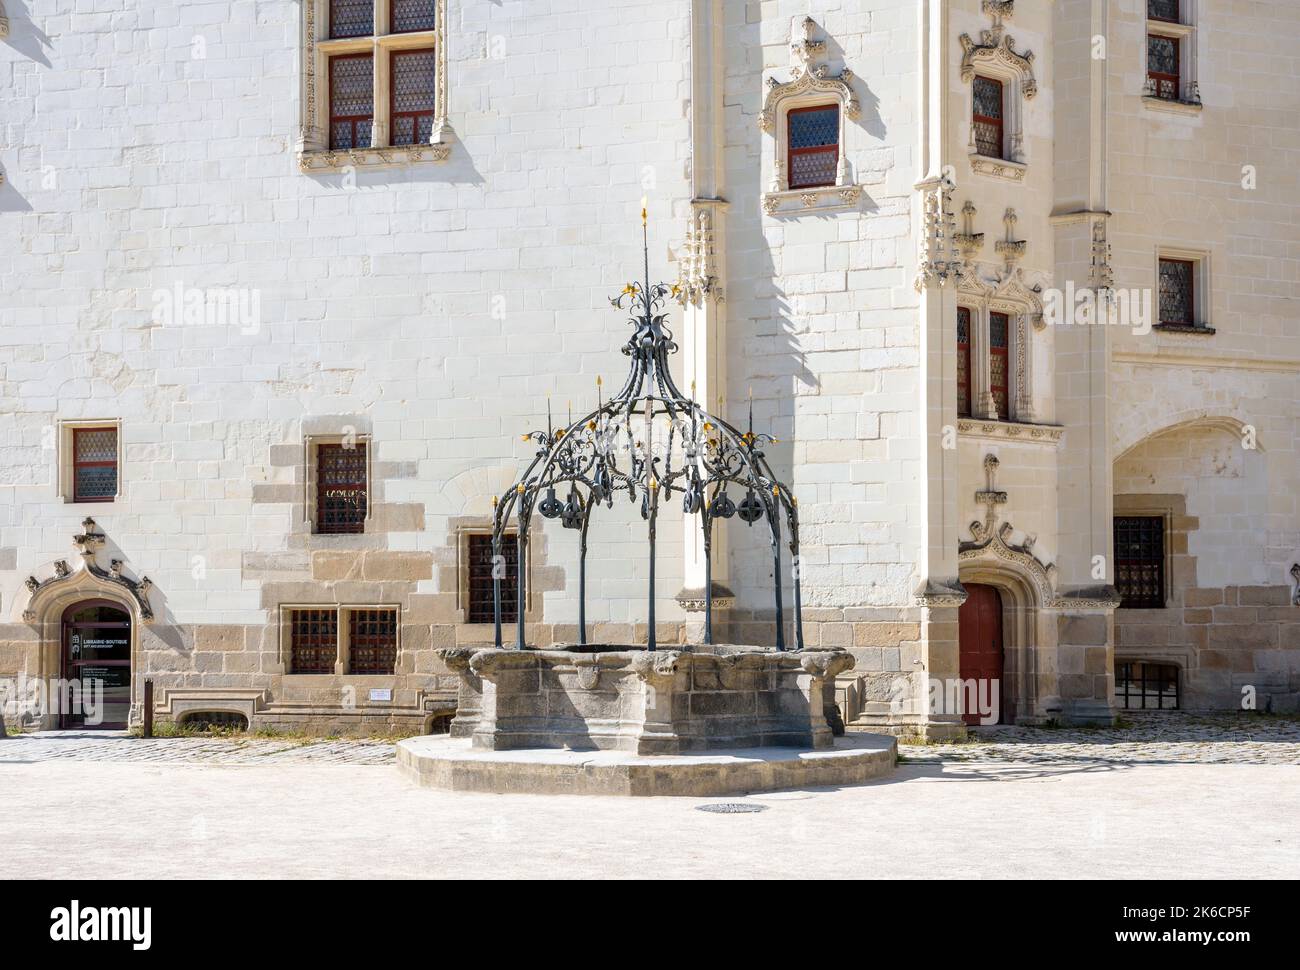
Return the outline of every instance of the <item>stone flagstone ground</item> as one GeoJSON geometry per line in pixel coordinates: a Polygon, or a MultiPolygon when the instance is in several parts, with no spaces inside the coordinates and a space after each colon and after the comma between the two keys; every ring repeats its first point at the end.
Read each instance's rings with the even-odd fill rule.
{"type": "Polygon", "coordinates": [[[397,774],[389,741],[302,741],[295,739],[144,739],[75,733],[18,736],[0,740],[0,786],[11,798],[0,828],[10,878],[33,877],[393,877],[896,877],[1300,877],[1300,721],[1280,717],[1130,715],[1131,727],[1099,731],[992,728],[968,745],[904,745],[900,768],[889,780],[853,788],[784,792],[724,799],[763,808],[755,814],[709,814],[695,809],[721,799],[640,799],[477,795],[420,790],[397,774]]]}

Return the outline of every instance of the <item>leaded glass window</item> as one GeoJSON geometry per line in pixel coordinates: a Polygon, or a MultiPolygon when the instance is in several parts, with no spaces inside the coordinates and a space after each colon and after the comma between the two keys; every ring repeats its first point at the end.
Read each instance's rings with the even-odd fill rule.
{"type": "Polygon", "coordinates": [[[789,187],[793,189],[834,185],[836,181],[839,155],[839,107],[834,105],[792,109],[787,116],[788,133],[789,187]]]}
{"type": "Polygon", "coordinates": [[[1148,39],[1148,73],[1153,95],[1166,100],[1178,100],[1180,84],[1180,41],[1176,38],[1161,35],[1149,34],[1148,39]]]}
{"type": "Polygon", "coordinates": [[[397,611],[393,609],[349,609],[349,653],[351,673],[355,675],[390,675],[395,673],[397,650],[397,611]]]}
{"type": "Polygon", "coordinates": [[[406,145],[428,143],[432,137],[435,103],[435,51],[430,49],[393,52],[391,56],[392,100],[391,111],[392,145],[406,145]]]}
{"type": "Polygon", "coordinates": [[[973,84],[973,120],[977,154],[993,158],[1004,158],[1004,101],[1002,81],[976,75],[973,84]]]}
{"type": "Polygon", "coordinates": [[[1180,0],[1148,0],[1148,18],[1176,23],[1180,22],[1180,0]]]}
{"type": "Polygon", "coordinates": [[[990,316],[990,389],[998,417],[1006,420],[1010,418],[1009,401],[1009,373],[1010,369],[1009,350],[1010,320],[1008,314],[993,312],[990,316]]]}
{"type": "Polygon", "coordinates": [[[436,25],[436,0],[392,0],[392,33],[401,33],[434,29],[436,25]]]}
{"type": "Polygon", "coordinates": [[[329,37],[334,38],[347,38],[372,35],[374,31],[374,0],[329,0],[329,37]]]}
{"type": "Polygon", "coordinates": [[[365,442],[350,444],[320,444],[317,449],[317,532],[323,534],[363,533],[367,507],[367,450],[365,442]]]}
{"type": "Polygon", "coordinates": [[[1159,302],[1161,323],[1183,326],[1195,326],[1195,264],[1189,260],[1161,259],[1159,266],[1159,302]]]}
{"type": "Polygon", "coordinates": [[[108,502],[114,499],[118,490],[118,433],[116,428],[73,429],[73,501],[78,502],[108,502]]]}
{"type": "Polygon", "coordinates": [[[1114,518],[1114,541],[1116,566],[1115,585],[1122,599],[1122,608],[1157,609],[1165,607],[1164,571],[1165,565],[1164,521],[1162,516],[1123,516],[1114,518]]]}
{"type": "MultiPolygon", "coordinates": [[[[495,618],[492,536],[472,533],[468,538],[468,585],[467,622],[472,623],[493,623],[495,618]]],[[[500,582],[503,624],[517,622],[518,600],[518,545],[514,536],[509,535],[502,538],[500,582]]]]}
{"type": "Polygon", "coordinates": [[[291,645],[290,672],[296,674],[334,674],[338,654],[338,617],[336,608],[323,609],[293,609],[290,616],[290,635],[291,645]]]}
{"type": "Polygon", "coordinates": [[[957,340],[957,384],[958,412],[960,416],[971,416],[971,311],[965,307],[958,307],[957,340]]]}
{"type": "Polygon", "coordinates": [[[374,108],[374,95],[373,58],[371,54],[339,55],[330,59],[330,149],[349,149],[370,147],[372,143],[374,108]]]}

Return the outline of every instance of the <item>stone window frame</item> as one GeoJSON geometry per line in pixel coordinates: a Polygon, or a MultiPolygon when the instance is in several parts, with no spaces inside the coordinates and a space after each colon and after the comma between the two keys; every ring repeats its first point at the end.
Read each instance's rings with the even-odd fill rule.
{"type": "Polygon", "coordinates": [[[1144,17],[1142,21],[1143,31],[1141,47],[1143,84],[1142,101],[1149,109],[1196,115],[1203,109],[1199,87],[1199,55],[1198,46],[1199,0],[1180,0],[1180,22],[1144,17]],[[1147,38],[1154,35],[1177,40],[1179,48],[1179,99],[1162,98],[1157,95],[1149,76],[1147,38]]]}
{"type": "Polygon", "coordinates": [[[331,676],[368,681],[380,679],[389,680],[399,674],[403,657],[402,608],[399,603],[386,602],[374,603],[353,602],[343,603],[313,603],[296,602],[279,604],[277,620],[278,630],[278,659],[285,677],[319,678],[331,676]],[[349,669],[351,665],[350,634],[350,613],[355,610],[390,610],[396,614],[396,649],[393,674],[352,674],[349,669]],[[336,613],[336,659],[333,673],[296,673],[292,671],[292,613],[301,610],[332,611],[336,613]]]}
{"type": "Polygon", "coordinates": [[[59,498],[64,504],[93,506],[111,504],[122,499],[125,467],[125,455],[122,422],[120,418],[103,419],[63,419],[57,423],[56,477],[59,498]],[[78,501],[75,496],[74,468],[75,464],[74,433],[78,431],[112,429],[116,432],[117,452],[117,488],[112,498],[90,501],[78,501]]]}
{"type": "Polygon", "coordinates": [[[965,119],[968,130],[968,159],[972,169],[976,173],[1014,182],[1022,182],[1028,173],[1029,160],[1026,152],[1025,121],[1025,101],[1031,96],[1026,93],[1026,85],[1032,81],[1032,75],[1014,61],[1005,58],[992,57],[976,61],[966,81],[968,90],[965,119]],[[1003,157],[986,156],[978,152],[974,119],[975,105],[975,81],[977,77],[997,81],[1002,85],[1003,103],[1003,157]]]}
{"type": "Polygon", "coordinates": [[[998,293],[995,289],[978,290],[962,285],[958,292],[958,305],[969,310],[971,317],[970,349],[971,357],[970,387],[972,415],[960,415],[962,420],[993,421],[1011,424],[1033,424],[1030,366],[1029,334],[1031,321],[1036,315],[1035,308],[1012,296],[998,293]],[[1008,377],[1008,414],[997,414],[992,392],[991,375],[991,314],[996,312],[1009,316],[1008,377]]]}
{"type": "Polygon", "coordinates": [[[448,96],[446,30],[448,0],[435,0],[435,29],[428,31],[390,32],[392,0],[374,0],[374,33],[363,37],[329,38],[329,0],[303,0],[300,70],[300,121],[297,145],[299,167],[304,172],[324,172],[393,166],[425,161],[444,162],[450,157],[453,132],[448,119],[448,96]],[[390,59],[394,51],[432,48],[435,56],[435,116],[430,142],[406,146],[393,146],[389,143],[391,106],[390,59]],[[333,150],[329,148],[329,59],[335,55],[371,53],[374,73],[372,140],[376,147],[333,150]]]}
{"type": "Polygon", "coordinates": [[[1159,317],[1160,262],[1169,260],[1193,263],[1193,325],[1189,326],[1162,323],[1157,319],[1153,325],[1154,330],[1162,332],[1210,336],[1216,333],[1216,329],[1209,323],[1212,304],[1211,252],[1206,250],[1160,245],[1155,250],[1153,269],[1154,316],[1159,317]]]}
{"type": "MultiPolygon", "coordinates": [[[[1181,606],[1181,602],[1175,598],[1174,573],[1174,555],[1185,554],[1188,532],[1184,529],[1175,531],[1175,518],[1186,518],[1185,498],[1152,493],[1121,493],[1113,497],[1110,519],[1112,536],[1115,517],[1158,517],[1163,519],[1164,563],[1163,567],[1164,585],[1163,596],[1165,605],[1157,608],[1117,607],[1117,611],[1121,609],[1127,614],[1141,612],[1155,612],[1166,613],[1181,606]]],[[[1112,548],[1110,553],[1112,558],[1112,567],[1109,571],[1112,587],[1115,579],[1113,564],[1116,551],[1112,548]]]]}
{"type": "Polygon", "coordinates": [[[367,534],[370,530],[375,507],[373,466],[375,461],[373,436],[368,433],[346,433],[308,434],[303,436],[303,523],[311,535],[323,538],[335,538],[367,534]],[[321,533],[317,531],[317,513],[318,457],[320,444],[344,445],[349,441],[366,446],[366,515],[361,533],[321,533]]]}
{"type": "MultiPolygon", "coordinates": [[[[1172,566],[1170,531],[1172,527],[1173,513],[1167,506],[1161,506],[1157,511],[1111,510],[1112,532],[1116,529],[1115,523],[1117,519],[1146,519],[1159,520],[1161,524],[1160,575],[1160,606],[1125,606],[1122,598],[1116,609],[1135,610],[1169,610],[1172,606],[1170,570],[1172,566]]],[[[1112,573],[1112,585],[1116,585],[1117,590],[1119,555],[1118,550],[1112,549],[1115,563],[1112,573]]]]}

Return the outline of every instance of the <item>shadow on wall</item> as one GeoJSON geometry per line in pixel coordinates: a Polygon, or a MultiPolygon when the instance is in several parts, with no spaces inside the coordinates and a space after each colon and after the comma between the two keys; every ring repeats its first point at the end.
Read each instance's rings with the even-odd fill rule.
{"type": "Polygon", "coordinates": [[[8,15],[9,33],[4,42],[25,57],[46,67],[52,66],[46,52],[52,48],[49,36],[37,26],[30,16],[27,0],[4,0],[4,12],[8,15]]]}

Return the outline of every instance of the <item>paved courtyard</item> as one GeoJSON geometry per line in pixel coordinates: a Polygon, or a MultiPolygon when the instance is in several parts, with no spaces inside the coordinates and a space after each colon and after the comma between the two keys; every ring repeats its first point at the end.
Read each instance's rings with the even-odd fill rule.
{"type": "Polygon", "coordinates": [[[855,788],[784,792],[727,799],[632,799],[452,794],[419,789],[397,774],[390,742],[180,738],[150,740],[77,733],[24,735],[0,741],[0,785],[5,807],[0,827],[12,876],[377,877],[635,877],[837,876],[852,877],[1300,877],[1300,722],[1277,717],[1132,716],[1129,728],[1099,731],[986,728],[973,744],[904,746],[902,764],[889,780],[855,788]],[[722,800],[759,808],[757,813],[711,814],[696,809],[722,800]]]}

